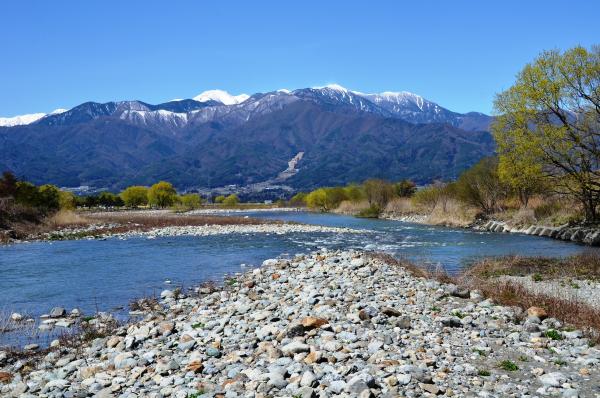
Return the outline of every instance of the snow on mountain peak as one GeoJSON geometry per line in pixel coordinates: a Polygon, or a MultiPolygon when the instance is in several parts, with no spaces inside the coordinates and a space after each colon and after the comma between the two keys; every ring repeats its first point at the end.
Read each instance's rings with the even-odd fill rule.
{"type": "Polygon", "coordinates": [[[232,105],[241,103],[248,99],[250,96],[246,94],[242,94],[234,96],[223,90],[217,90],[211,90],[205,91],[192,99],[201,102],[205,102],[213,100],[221,103],[225,105],[232,105]]]}
{"type": "Polygon", "coordinates": [[[20,125],[25,125],[30,124],[40,119],[47,115],[44,113],[36,113],[32,114],[28,114],[11,117],[0,117],[0,126],[5,127],[10,127],[20,125]]]}
{"type": "Polygon", "coordinates": [[[319,87],[312,87],[315,89],[328,89],[336,91],[344,92],[348,92],[350,90],[348,90],[344,87],[338,84],[337,84],[334,83],[319,87]]]}

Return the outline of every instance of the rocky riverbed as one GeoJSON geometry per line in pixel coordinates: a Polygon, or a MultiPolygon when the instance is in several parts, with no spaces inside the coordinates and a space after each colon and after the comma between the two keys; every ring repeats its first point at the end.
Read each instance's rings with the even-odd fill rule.
{"type": "Polygon", "coordinates": [[[94,339],[80,348],[57,347],[34,366],[0,352],[0,395],[28,397],[278,397],[414,397],[429,396],[488,397],[529,396],[600,397],[600,352],[578,331],[563,327],[559,320],[547,318],[542,308],[532,308],[527,311],[495,305],[475,291],[463,291],[454,286],[414,275],[399,264],[358,252],[321,252],[289,260],[266,260],[261,267],[227,280],[222,288],[201,287],[185,295],[169,290],[161,292],[162,308],[149,311],[142,321],[119,328],[108,336],[94,339]]]}

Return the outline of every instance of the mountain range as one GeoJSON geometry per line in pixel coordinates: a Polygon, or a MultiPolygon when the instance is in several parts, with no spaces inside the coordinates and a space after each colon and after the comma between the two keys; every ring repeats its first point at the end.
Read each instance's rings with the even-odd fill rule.
{"type": "Polygon", "coordinates": [[[0,170],[11,170],[20,177],[38,183],[53,183],[63,187],[90,186],[116,190],[131,184],[149,184],[159,180],[169,180],[180,190],[207,189],[229,185],[270,187],[269,181],[297,190],[360,181],[373,177],[395,180],[408,177],[420,183],[454,178],[463,170],[494,151],[494,143],[489,131],[491,116],[474,112],[463,114],[451,111],[418,95],[406,92],[388,92],[369,94],[349,90],[338,85],[233,96],[222,90],[209,90],[192,99],[179,99],[155,105],[140,101],[86,102],[71,109],[12,118],[0,118],[0,170]]]}

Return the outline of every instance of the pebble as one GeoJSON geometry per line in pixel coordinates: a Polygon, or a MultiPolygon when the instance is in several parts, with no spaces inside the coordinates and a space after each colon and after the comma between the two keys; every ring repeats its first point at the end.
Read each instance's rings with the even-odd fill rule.
{"type": "MultiPolygon", "coordinates": [[[[187,296],[168,289],[161,292],[161,307],[145,313],[142,319],[118,328],[112,335],[95,339],[80,348],[61,346],[51,353],[42,355],[35,366],[4,354],[0,358],[0,396],[92,397],[221,397],[397,397],[445,396],[472,397],[536,396],[593,397],[599,384],[600,352],[577,330],[563,331],[561,323],[544,315],[541,307],[527,312],[527,319],[520,321],[515,309],[496,305],[476,291],[465,291],[436,281],[414,276],[400,266],[388,264],[358,251],[322,251],[289,259],[268,259],[263,266],[235,276],[237,283],[187,296]],[[550,329],[560,330],[563,340],[551,340],[543,334],[550,329]],[[518,369],[506,370],[498,364],[510,360],[518,369]]],[[[52,310],[45,326],[51,327],[70,320],[63,311],[52,310]]]]}

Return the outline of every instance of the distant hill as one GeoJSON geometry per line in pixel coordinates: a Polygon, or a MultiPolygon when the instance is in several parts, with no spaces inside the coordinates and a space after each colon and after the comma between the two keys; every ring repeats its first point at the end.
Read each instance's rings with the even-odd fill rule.
{"type": "Polygon", "coordinates": [[[85,185],[118,189],[131,184],[149,184],[160,179],[171,181],[179,190],[219,187],[232,184],[244,186],[269,181],[285,184],[295,190],[358,181],[371,177],[392,179],[411,178],[423,184],[437,178],[452,179],[463,170],[494,151],[494,143],[488,131],[492,117],[478,113],[457,114],[414,94],[403,92],[396,93],[366,94],[332,86],[234,96],[216,89],[203,93],[194,99],[178,100],[156,105],[135,101],[101,103],[87,102],[74,108],[34,118],[10,118],[10,126],[0,126],[0,169],[11,170],[21,177],[36,183],[53,183],[64,187],[85,185]],[[288,162],[302,151],[303,155],[295,164],[295,170],[278,177],[288,166],[288,162]]]}

